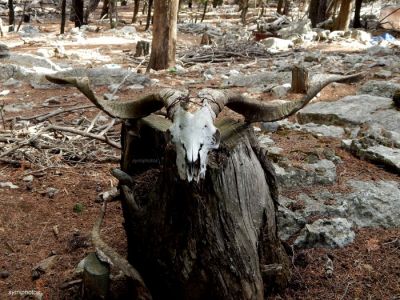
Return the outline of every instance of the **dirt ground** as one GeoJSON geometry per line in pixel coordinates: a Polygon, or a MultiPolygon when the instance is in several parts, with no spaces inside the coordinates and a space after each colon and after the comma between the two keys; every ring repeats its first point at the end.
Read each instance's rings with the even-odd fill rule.
{"type": "MultiPolygon", "coordinates": [[[[117,180],[110,175],[110,169],[118,166],[117,162],[71,164],[61,162],[57,168],[46,168],[24,161],[20,167],[14,167],[0,162],[0,182],[10,181],[20,187],[16,189],[0,188],[0,273],[0,299],[22,299],[17,295],[10,295],[14,291],[24,291],[37,290],[44,294],[44,299],[70,299],[79,287],[79,283],[65,286],[65,284],[77,278],[74,271],[78,263],[90,252],[94,250],[90,241],[90,232],[95,221],[99,214],[100,204],[95,201],[97,194],[110,189],[117,184],[117,180]],[[32,279],[32,270],[40,261],[54,254],[58,255],[55,266],[35,280],[32,279]],[[57,189],[58,193],[50,195],[45,191],[50,187],[57,189]],[[28,175],[33,175],[33,181],[29,184],[22,179],[28,175]],[[8,275],[1,275],[6,271],[8,275]]],[[[355,243],[341,249],[311,249],[291,252],[293,265],[293,278],[287,290],[272,296],[268,299],[400,299],[400,229],[363,229],[357,231],[355,243]],[[327,276],[324,267],[328,256],[333,261],[334,269],[332,277],[327,276]]],[[[310,149],[334,148],[343,161],[338,168],[338,183],[327,188],[333,191],[346,191],[345,183],[350,179],[381,180],[392,180],[400,182],[399,177],[367,162],[358,160],[340,148],[340,140],[317,138],[310,134],[300,133],[279,133],[272,136],[278,146],[285,149],[285,153],[290,159],[301,162],[310,149]]],[[[88,104],[84,97],[75,95],[76,91],[72,87],[59,90],[38,90],[25,83],[3,99],[5,104],[13,103],[23,98],[34,102],[38,106],[33,110],[17,114],[8,114],[4,117],[27,116],[39,114],[55,109],[39,105],[46,99],[61,94],[69,95],[63,105],[80,104],[88,104]]],[[[126,239],[123,227],[122,211],[119,202],[113,202],[108,205],[106,220],[102,230],[102,237],[122,255],[126,254],[126,239]]],[[[334,100],[350,94],[354,94],[358,85],[348,85],[347,89],[326,88],[321,94],[321,100],[334,100]]],[[[183,42],[197,44],[200,38],[181,34],[178,43],[183,42]]],[[[22,45],[12,50],[18,52],[34,52],[37,45],[22,45]]],[[[120,46],[104,45],[102,49],[107,53],[122,51],[120,46]]],[[[167,84],[173,84],[174,78],[166,79],[163,74],[151,76],[167,84]]],[[[134,98],[137,92],[122,92],[118,94],[122,99],[134,98]]],[[[97,113],[96,109],[91,109],[82,113],[90,119],[97,113]]],[[[293,195],[307,188],[298,188],[288,191],[284,191],[285,195],[293,195]]],[[[130,6],[119,13],[130,21],[130,6]]],[[[81,116],[82,112],[73,112],[66,117],[74,120],[81,116]]],[[[58,24],[42,25],[50,31],[57,30],[58,24]]],[[[214,83],[210,81],[197,86],[208,85],[213,87],[214,83]]],[[[223,114],[236,117],[234,113],[226,112],[223,114]]],[[[198,75],[188,73],[187,79],[198,75]]],[[[106,88],[98,88],[97,92],[102,93],[106,88]]],[[[317,189],[323,187],[315,186],[307,189],[317,189]]],[[[19,39],[16,35],[7,38],[19,39]]]]}

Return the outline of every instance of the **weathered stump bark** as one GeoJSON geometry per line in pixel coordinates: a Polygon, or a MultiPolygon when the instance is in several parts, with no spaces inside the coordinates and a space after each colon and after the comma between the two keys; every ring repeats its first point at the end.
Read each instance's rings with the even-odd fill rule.
{"type": "Polygon", "coordinates": [[[136,57],[145,56],[149,54],[150,50],[150,43],[146,41],[138,41],[137,45],[136,46],[136,51],[134,56],[136,57]]]}
{"type": "Polygon", "coordinates": [[[309,86],[309,75],[307,70],[303,67],[298,66],[294,66],[292,70],[292,78],[291,91],[294,93],[301,93],[305,94],[308,92],[309,86]]]}
{"type": "Polygon", "coordinates": [[[124,182],[122,186],[123,194],[123,210],[128,241],[128,260],[141,274],[154,299],[264,299],[265,292],[284,287],[288,282],[290,275],[288,258],[277,236],[274,200],[278,197],[274,173],[265,155],[265,151],[259,148],[251,128],[243,124],[231,121],[225,121],[217,123],[222,135],[222,143],[219,149],[210,154],[206,178],[198,184],[179,180],[175,163],[175,152],[172,146],[168,144],[166,130],[170,125],[169,121],[159,116],[150,116],[139,121],[124,125],[122,129],[122,141],[123,149],[121,169],[132,176],[134,183],[124,182]]]}

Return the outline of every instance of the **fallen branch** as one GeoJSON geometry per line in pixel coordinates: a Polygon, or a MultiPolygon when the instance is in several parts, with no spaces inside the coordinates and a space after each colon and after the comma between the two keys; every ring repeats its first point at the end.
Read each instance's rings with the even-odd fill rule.
{"type": "Polygon", "coordinates": [[[100,252],[100,256],[106,256],[114,266],[120,269],[125,275],[129,277],[134,281],[138,288],[138,299],[144,300],[148,300],[152,299],[151,293],[146,286],[141,276],[137,270],[124,258],[120,255],[112,248],[101,239],[100,234],[100,229],[104,219],[106,211],[107,202],[105,200],[101,208],[100,215],[93,227],[92,232],[92,242],[96,249],[96,252],[100,252]]]}
{"type": "Polygon", "coordinates": [[[121,145],[111,140],[106,136],[97,135],[92,133],[79,130],[72,128],[55,125],[51,125],[47,128],[54,130],[55,130],[72,133],[83,136],[102,141],[110,145],[115,148],[120,149],[121,149],[121,145]]]}

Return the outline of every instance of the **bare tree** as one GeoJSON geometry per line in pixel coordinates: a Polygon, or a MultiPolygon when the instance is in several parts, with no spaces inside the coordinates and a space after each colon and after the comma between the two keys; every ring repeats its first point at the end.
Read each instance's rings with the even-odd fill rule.
{"type": "Polygon", "coordinates": [[[241,13],[241,22],[244,24],[246,24],[246,17],[249,6],[249,0],[240,0],[239,3],[239,10],[241,13]]]}
{"type": "Polygon", "coordinates": [[[79,27],[83,25],[84,23],[83,19],[84,13],[84,4],[83,0],[72,0],[72,4],[71,8],[73,16],[74,24],[75,22],[75,27],[79,27]]]}
{"type": "Polygon", "coordinates": [[[150,59],[148,69],[162,70],[175,65],[176,42],[177,36],[177,28],[178,0],[155,0],[154,5],[153,39],[150,59]]]}

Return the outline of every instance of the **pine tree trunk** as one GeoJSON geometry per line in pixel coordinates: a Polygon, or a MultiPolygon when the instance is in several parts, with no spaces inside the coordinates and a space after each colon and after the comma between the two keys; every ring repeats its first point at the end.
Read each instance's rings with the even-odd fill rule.
{"type": "Polygon", "coordinates": [[[327,0],[311,0],[309,8],[309,17],[311,21],[312,25],[312,27],[316,27],[317,24],[322,22],[326,20],[327,2],[327,0]]]}
{"type": "Polygon", "coordinates": [[[160,70],[175,66],[176,43],[177,35],[178,0],[155,0],[154,5],[154,9],[153,36],[151,54],[148,69],[160,70]]]}
{"type": "Polygon", "coordinates": [[[148,30],[149,29],[152,17],[152,10],[153,4],[153,0],[149,0],[148,5],[148,9],[146,23],[145,30],[148,30]]]}
{"type": "Polygon", "coordinates": [[[360,16],[362,4],[363,0],[356,0],[355,3],[355,10],[354,17],[353,28],[360,28],[361,26],[361,21],[360,16]]]}
{"type": "Polygon", "coordinates": [[[61,5],[61,21],[60,30],[60,34],[64,34],[65,29],[66,17],[66,0],[62,0],[61,5]]]}
{"type": "Polygon", "coordinates": [[[140,0],[134,0],[134,10],[132,19],[132,23],[136,23],[137,19],[137,17],[139,10],[140,0]]]}
{"type": "Polygon", "coordinates": [[[103,0],[103,4],[101,13],[100,18],[102,18],[108,15],[109,11],[109,0],[103,0]]]}
{"type": "Polygon", "coordinates": [[[340,30],[347,31],[349,28],[351,16],[353,0],[342,0],[341,3],[339,14],[335,21],[334,26],[334,30],[340,30]]]}
{"type": "Polygon", "coordinates": [[[12,0],[8,0],[9,14],[9,32],[13,32],[14,30],[15,19],[14,6],[14,1],[12,0]]]}
{"type": "Polygon", "coordinates": [[[217,124],[222,134],[222,143],[219,150],[210,155],[206,178],[198,184],[179,180],[175,163],[175,151],[166,141],[167,136],[166,129],[171,125],[160,116],[150,116],[139,121],[124,125],[122,129],[122,143],[123,147],[121,169],[132,176],[134,183],[122,186],[123,192],[122,204],[128,241],[128,260],[141,274],[154,299],[194,300],[207,299],[229,300],[233,299],[254,300],[263,300],[265,294],[272,290],[285,287],[290,277],[289,260],[277,236],[276,228],[275,205],[277,190],[274,172],[263,150],[259,146],[251,128],[237,122],[222,121],[217,124]]]}
{"type": "Polygon", "coordinates": [[[84,15],[83,6],[83,0],[72,0],[72,10],[74,14],[74,19],[75,27],[79,27],[83,25],[83,13],[84,15]]]}

